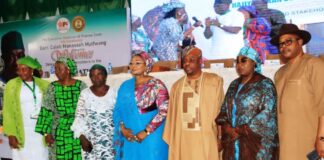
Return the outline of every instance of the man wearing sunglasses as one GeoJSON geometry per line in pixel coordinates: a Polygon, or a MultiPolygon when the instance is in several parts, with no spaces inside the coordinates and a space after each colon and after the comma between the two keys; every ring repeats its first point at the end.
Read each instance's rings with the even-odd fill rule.
{"type": "Polygon", "coordinates": [[[278,94],[278,122],[280,149],[280,159],[286,160],[290,159],[299,160],[305,160],[308,153],[315,149],[320,157],[324,157],[324,73],[324,62],[318,58],[305,53],[304,52],[302,46],[310,41],[311,37],[310,33],[304,30],[300,30],[295,24],[283,24],[279,31],[279,35],[272,38],[271,43],[277,46],[280,52],[281,56],[288,62],[278,70],[275,76],[275,83],[278,94]]]}

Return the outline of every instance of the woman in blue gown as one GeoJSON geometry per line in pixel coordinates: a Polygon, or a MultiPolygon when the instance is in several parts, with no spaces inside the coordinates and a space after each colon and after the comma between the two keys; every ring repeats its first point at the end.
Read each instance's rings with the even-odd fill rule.
{"type": "Polygon", "coordinates": [[[162,81],[153,77],[148,75],[148,73],[151,69],[153,60],[144,51],[139,54],[135,54],[133,55],[129,66],[133,77],[122,84],[118,91],[116,105],[114,109],[113,117],[115,129],[114,136],[115,159],[136,160],[166,160],[168,155],[168,146],[162,139],[162,135],[164,127],[164,121],[166,116],[169,96],[166,88],[162,81]]]}

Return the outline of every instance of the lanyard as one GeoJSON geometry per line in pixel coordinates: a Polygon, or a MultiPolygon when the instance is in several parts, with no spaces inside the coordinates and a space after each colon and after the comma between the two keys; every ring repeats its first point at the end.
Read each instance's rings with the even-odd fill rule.
{"type": "Polygon", "coordinates": [[[29,86],[23,79],[23,82],[33,94],[34,104],[36,108],[37,98],[36,100],[35,86],[35,82],[33,78],[32,83],[33,81],[33,87],[29,86]]]}

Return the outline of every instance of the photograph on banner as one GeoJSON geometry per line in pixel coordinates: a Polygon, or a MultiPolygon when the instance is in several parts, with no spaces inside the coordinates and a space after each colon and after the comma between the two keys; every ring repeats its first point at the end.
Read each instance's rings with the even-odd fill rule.
{"type": "Polygon", "coordinates": [[[91,66],[96,63],[106,66],[110,64],[113,66],[124,66],[128,64],[130,57],[130,34],[127,19],[127,13],[126,9],[116,9],[112,10],[89,13],[85,13],[72,15],[63,15],[25,21],[20,21],[0,24],[1,48],[1,56],[4,61],[4,72],[2,72],[6,81],[15,76],[5,73],[15,73],[15,61],[22,56],[29,55],[38,59],[42,66],[43,72],[54,74],[54,63],[58,57],[65,56],[74,59],[77,64],[79,74],[86,74],[91,66]],[[10,71],[6,72],[7,68],[10,71]]]}
{"type": "Polygon", "coordinates": [[[202,49],[203,53],[203,58],[209,60],[235,58],[239,50],[243,46],[249,46],[255,49],[264,63],[268,55],[277,55],[278,51],[277,47],[270,44],[270,38],[277,34],[281,25],[285,23],[293,23],[302,28],[308,24],[319,23],[324,21],[324,1],[320,0],[310,0],[308,1],[300,0],[205,0],[197,1],[187,0],[132,0],[132,14],[131,19],[132,41],[131,50],[143,50],[147,52],[157,61],[177,61],[181,56],[181,49],[187,46],[193,44],[202,49]]]}

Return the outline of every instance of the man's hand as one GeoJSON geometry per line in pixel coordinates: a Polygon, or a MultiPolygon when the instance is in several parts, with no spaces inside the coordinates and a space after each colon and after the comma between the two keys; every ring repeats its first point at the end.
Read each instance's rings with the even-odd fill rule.
{"type": "Polygon", "coordinates": [[[16,137],[14,136],[10,136],[8,137],[9,141],[9,144],[11,148],[15,149],[19,149],[19,143],[16,137]]]}
{"type": "Polygon", "coordinates": [[[220,23],[218,19],[217,18],[212,20],[212,25],[214,25],[218,27],[220,27],[221,24],[220,23]]]}
{"type": "Polygon", "coordinates": [[[205,19],[205,25],[206,27],[210,27],[212,25],[212,21],[210,17],[209,17],[205,19]]]}
{"type": "Polygon", "coordinates": [[[91,152],[93,148],[91,142],[83,135],[82,134],[79,138],[81,143],[82,149],[86,152],[90,153],[91,152]]]}

